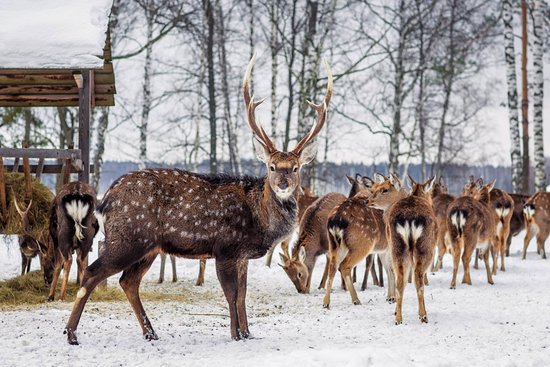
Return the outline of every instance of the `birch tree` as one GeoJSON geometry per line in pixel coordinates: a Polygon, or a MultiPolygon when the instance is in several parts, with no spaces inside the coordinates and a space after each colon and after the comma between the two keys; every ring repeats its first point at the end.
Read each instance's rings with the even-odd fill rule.
{"type": "Polygon", "coordinates": [[[543,133],[543,93],[544,89],[543,62],[544,22],[543,8],[544,2],[541,0],[534,0],[533,15],[533,33],[534,37],[533,48],[533,121],[534,147],[535,173],[535,191],[546,191],[546,178],[543,133]]]}

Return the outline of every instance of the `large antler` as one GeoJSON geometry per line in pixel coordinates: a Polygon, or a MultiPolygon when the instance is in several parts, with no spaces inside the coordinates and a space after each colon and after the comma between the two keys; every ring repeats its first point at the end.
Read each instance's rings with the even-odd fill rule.
{"type": "Polygon", "coordinates": [[[265,98],[258,101],[254,101],[254,96],[251,97],[249,91],[249,81],[251,74],[251,72],[255,62],[256,55],[254,54],[249,63],[246,70],[243,82],[243,90],[244,100],[247,111],[247,118],[249,125],[255,136],[258,141],[268,150],[270,154],[276,151],[275,145],[274,145],[263,128],[260,123],[256,121],[255,114],[255,108],[265,101],[265,98]]]}
{"type": "Polygon", "coordinates": [[[29,203],[29,204],[26,209],[26,210],[23,211],[19,206],[16,198],[14,194],[14,201],[15,207],[17,211],[22,218],[26,216],[28,213],[31,207],[32,203],[32,198],[29,203]]]}
{"type": "Polygon", "coordinates": [[[317,115],[317,119],[315,123],[307,135],[299,141],[295,148],[291,151],[299,156],[302,151],[319,133],[324,125],[326,121],[327,115],[327,109],[332,95],[332,91],[333,79],[331,70],[326,60],[323,60],[323,64],[327,75],[327,90],[326,94],[322,103],[316,104],[308,100],[307,103],[316,111],[317,115]]]}

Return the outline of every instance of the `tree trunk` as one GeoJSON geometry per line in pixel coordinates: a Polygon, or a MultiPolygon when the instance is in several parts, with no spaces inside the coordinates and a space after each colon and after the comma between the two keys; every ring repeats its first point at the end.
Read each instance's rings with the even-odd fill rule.
{"type": "Polygon", "coordinates": [[[279,49],[278,40],[278,31],[277,26],[279,15],[279,9],[277,1],[271,1],[270,14],[271,32],[270,36],[271,66],[271,137],[273,142],[277,145],[277,138],[278,136],[276,116],[277,108],[277,91],[278,53],[279,49]]]}
{"type": "Polygon", "coordinates": [[[209,114],[210,136],[210,151],[209,155],[210,165],[210,173],[217,173],[217,145],[216,112],[216,98],[215,81],[214,58],[213,54],[214,50],[214,28],[215,22],[211,0],[203,0],[204,8],[207,25],[207,31],[206,54],[207,62],[208,92],[209,114]]]}
{"type": "Polygon", "coordinates": [[[103,162],[103,156],[105,149],[106,132],[107,132],[109,121],[109,107],[100,107],[100,111],[99,118],[97,126],[97,136],[95,154],[93,159],[94,169],[94,174],[92,180],[92,185],[97,192],[99,192],[99,187],[101,175],[101,170],[103,162]]]}
{"type": "Polygon", "coordinates": [[[523,140],[522,181],[522,193],[527,194],[529,193],[529,181],[530,171],[529,162],[530,164],[529,155],[529,140],[528,117],[528,91],[527,68],[527,48],[528,44],[527,25],[527,5],[525,0],[521,0],[522,26],[522,68],[521,66],[522,74],[522,112],[523,140]]]}
{"type": "Polygon", "coordinates": [[[534,0],[533,17],[534,38],[533,47],[533,122],[534,146],[535,176],[535,191],[546,191],[546,178],[543,133],[543,92],[544,88],[543,67],[543,49],[544,31],[543,0],[534,0]]]}
{"type": "Polygon", "coordinates": [[[298,0],[294,0],[292,3],[291,18],[291,27],[290,44],[289,49],[290,53],[287,64],[288,82],[288,103],[285,124],[283,147],[283,151],[288,151],[290,138],[290,128],[292,116],[292,112],[294,107],[294,86],[293,71],[296,54],[296,43],[297,31],[296,16],[298,0]]]}
{"type": "Polygon", "coordinates": [[[510,135],[510,152],[511,160],[512,190],[517,193],[523,192],[522,185],[522,172],[521,149],[518,112],[518,98],[516,72],[515,52],[513,28],[513,15],[512,0],[504,0],[502,7],[502,17],[504,25],[505,57],[507,74],[508,98],[508,112],[510,135]]]}
{"type": "Polygon", "coordinates": [[[150,80],[152,52],[153,24],[154,20],[152,0],[149,0],[145,9],[147,26],[146,33],[147,31],[147,45],[146,49],[144,70],[143,89],[143,102],[141,118],[139,129],[140,136],[139,141],[139,168],[142,169],[146,167],[147,157],[147,151],[148,119],[152,103],[151,94],[151,80],[150,80]]]}

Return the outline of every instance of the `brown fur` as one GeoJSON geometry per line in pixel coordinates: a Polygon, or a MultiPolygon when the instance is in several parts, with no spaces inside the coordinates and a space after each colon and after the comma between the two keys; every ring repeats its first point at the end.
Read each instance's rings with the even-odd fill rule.
{"type": "Polygon", "coordinates": [[[431,193],[433,209],[437,219],[438,229],[437,240],[438,258],[433,270],[437,271],[441,269],[444,255],[448,250],[445,240],[445,236],[447,231],[447,211],[448,207],[456,198],[454,196],[447,193],[447,187],[443,185],[440,178],[439,182],[435,183],[431,193]]]}
{"type": "Polygon", "coordinates": [[[518,234],[525,229],[525,221],[523,211],[524,206],[529,198],[529,196],[527,195],[512,193],[508,193],[514,202],[513,213],[510,222],[510,232],[507,241],[506,256],[509,256],[509,251],[511,243],[512,238],[518,234]]]}
{"type": "MultiPolygon", "coordinates": [[[[317,200],[307,208],[300,222],[299,234],[297,242],[293,249],[292,257],[290,258],[285,254],[280,254],[283,263],[282,267],[293,283],[299,293],[309,293],[313,268],[314,268],[317,257],[328,251],[327,224],[329,213],[338,205],[347,199],[344,195],[337,193],[330,193],[323,196],[317,200]]],[[[326,275],[325,271],[320,287],[324,286],[326,275]]]]}
{"type": "Polygon", "coordinates": [[[491,184],[482,187],[479,193],[479,200],[471,196],[461,196],[449,205],[447,217],[448,240],[451,245],[453,256],[453,274],[451,284],[451,289],[456,288],[456,278],[461,255],[464,269],[464,273],[462,282],[471,285],[470,269],[469,268],[471,258],[476,248],[480,249],[485,263],[487,274],[488,283],[493,285],[492,272],[490,268],[488,259],[491,248],[496,245],[496,228],[494,211],[490,205],[490,196],[489,192],[492,188],[491,184]]]}
{"type": "Polygon", "coordinates": [[[544,192],[537,192],[530,198],[526,202],[524,211],[524,215],[527,231],[524,241],[523,259],[526,259],[527,248],[532,237],[536,235],[537,247],[537,253],[540,254],[543,259],[546,259],[545,246],[545,242],[550,233],[550,193],[544,192]]]}
{"type": "Polygon", "coordinates": [[[48,300],[53,301],[59,275],[63,268],[64,274],[59,299],[64,301],[66,293],[66,289],[72,263],[72,255],[76,250],[78,271],[77,282],[82,281],[82,275],[88,263],[88,254],[92,246],[93,239],[98,230],[97,220],[93,214],[97,202],[95,190],[90,185],[80,182],[71,182],[63,186],[53,200],[50,210],[50,230],[51,244],[46,261],[48,265],[44,268],[45,276],[52,279],[48,300]],[[74,201],[78,201],[88,205],[87,212],[82,221],[82,239],[78,239],[76,234],[75,221],[68,213],[66,205],[74,201]]]}
{"type": "Polygon", "coordinates": [[[498,255],[500,252],[501,264],[500,270],[505,272],[505,255],[507,247],[507,242],[510,235],[510,224],[513,214],[514,202],[511,196],[506,192],[497,188],[495,188],[490,191],[490,202],[496,225],[496,240],[497,244],[493,253],[493,275],[495,275],[497,271],[497,265],[498,255]]]}
{"type": "Polygon", "coordinates": [[[393,176],[389,179],[379,180],[372,188],[373,193],[368,205],[384,210],[384,219],[386,226],[386,235],[388,239],[395,279],[397,300],[396,304],[395,319],[396,324],[402,324],[402,304],[406,280],[412,269],[414,282],[416,288],[419,308],[419,319],[424,323],[428,322],[424,298],[424,286],[427,280],[427,272],[433,261],[437,231],[437,221],[432,206],[430,191],[434,181],[434,177],[421,185],[410,178],[412,189],[410,196],[403,189],[398,177],[393,176]]]}
{"type": "Polygon", "coordinates": [[[29,273],[31,265],[32,259],[38,255],[40,256],[41,265],[43,268],[43,257],[41,253],[47,250],[47,246],[41,241],[37,239],[32,230],[29,217],[32,204],[32,199],[24,210],[21,209],[14,194],[14,205],[21,218],[21,230],[18,237],[20,253],[21,253],[22,264],[21,275],[29,273]]]}

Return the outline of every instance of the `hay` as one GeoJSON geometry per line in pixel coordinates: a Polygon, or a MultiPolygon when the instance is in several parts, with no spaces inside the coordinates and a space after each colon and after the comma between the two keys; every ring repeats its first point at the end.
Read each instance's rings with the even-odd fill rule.
{"type": "MultiPolygon", "coordinates": [[[[24,201],[25,193],[25,185],[24,174],[20,173],[4,172],[4,177],[6,188],[7,213],[6,218],[1,218],[0,223],[0,233],[7,235],[15,235],[20,234],[21,226],[21,219],[13,203],[14,193],[20,206],[28,204],[24,201]]],[[[54,196],[50,189],[43,184],[36,178],[32,178],[32,196],[33,202],[30,211],[30,223],[34,237],[45,243],[49,242],[48,241],[49,209],[54,196]]]]}
{"type": "MultiPolygon", "coordinates": [[[[5,308],[12,308],[17,306],[42,304],[46,302],[50,287],[46,285],[41,271],[33,271],[28,274],[0,282],[0,309],[5,308]]],[[[90,296],[90,301],[102,302],[123,301],[127,300],[124,292],[117,287],[97,287],[90,296]]],[[[185,296],[151,292],[140,292],[141,298],[145,300],[156,301],[177,301],[186,303],[189,301],[185,296]]],[[[67,288],[67,293],[66,302],[73,302],[79,288],[72,279],[67,288]]],[[[61,282],[59,282],[55,296],[57,300],[61,282]]]]}

